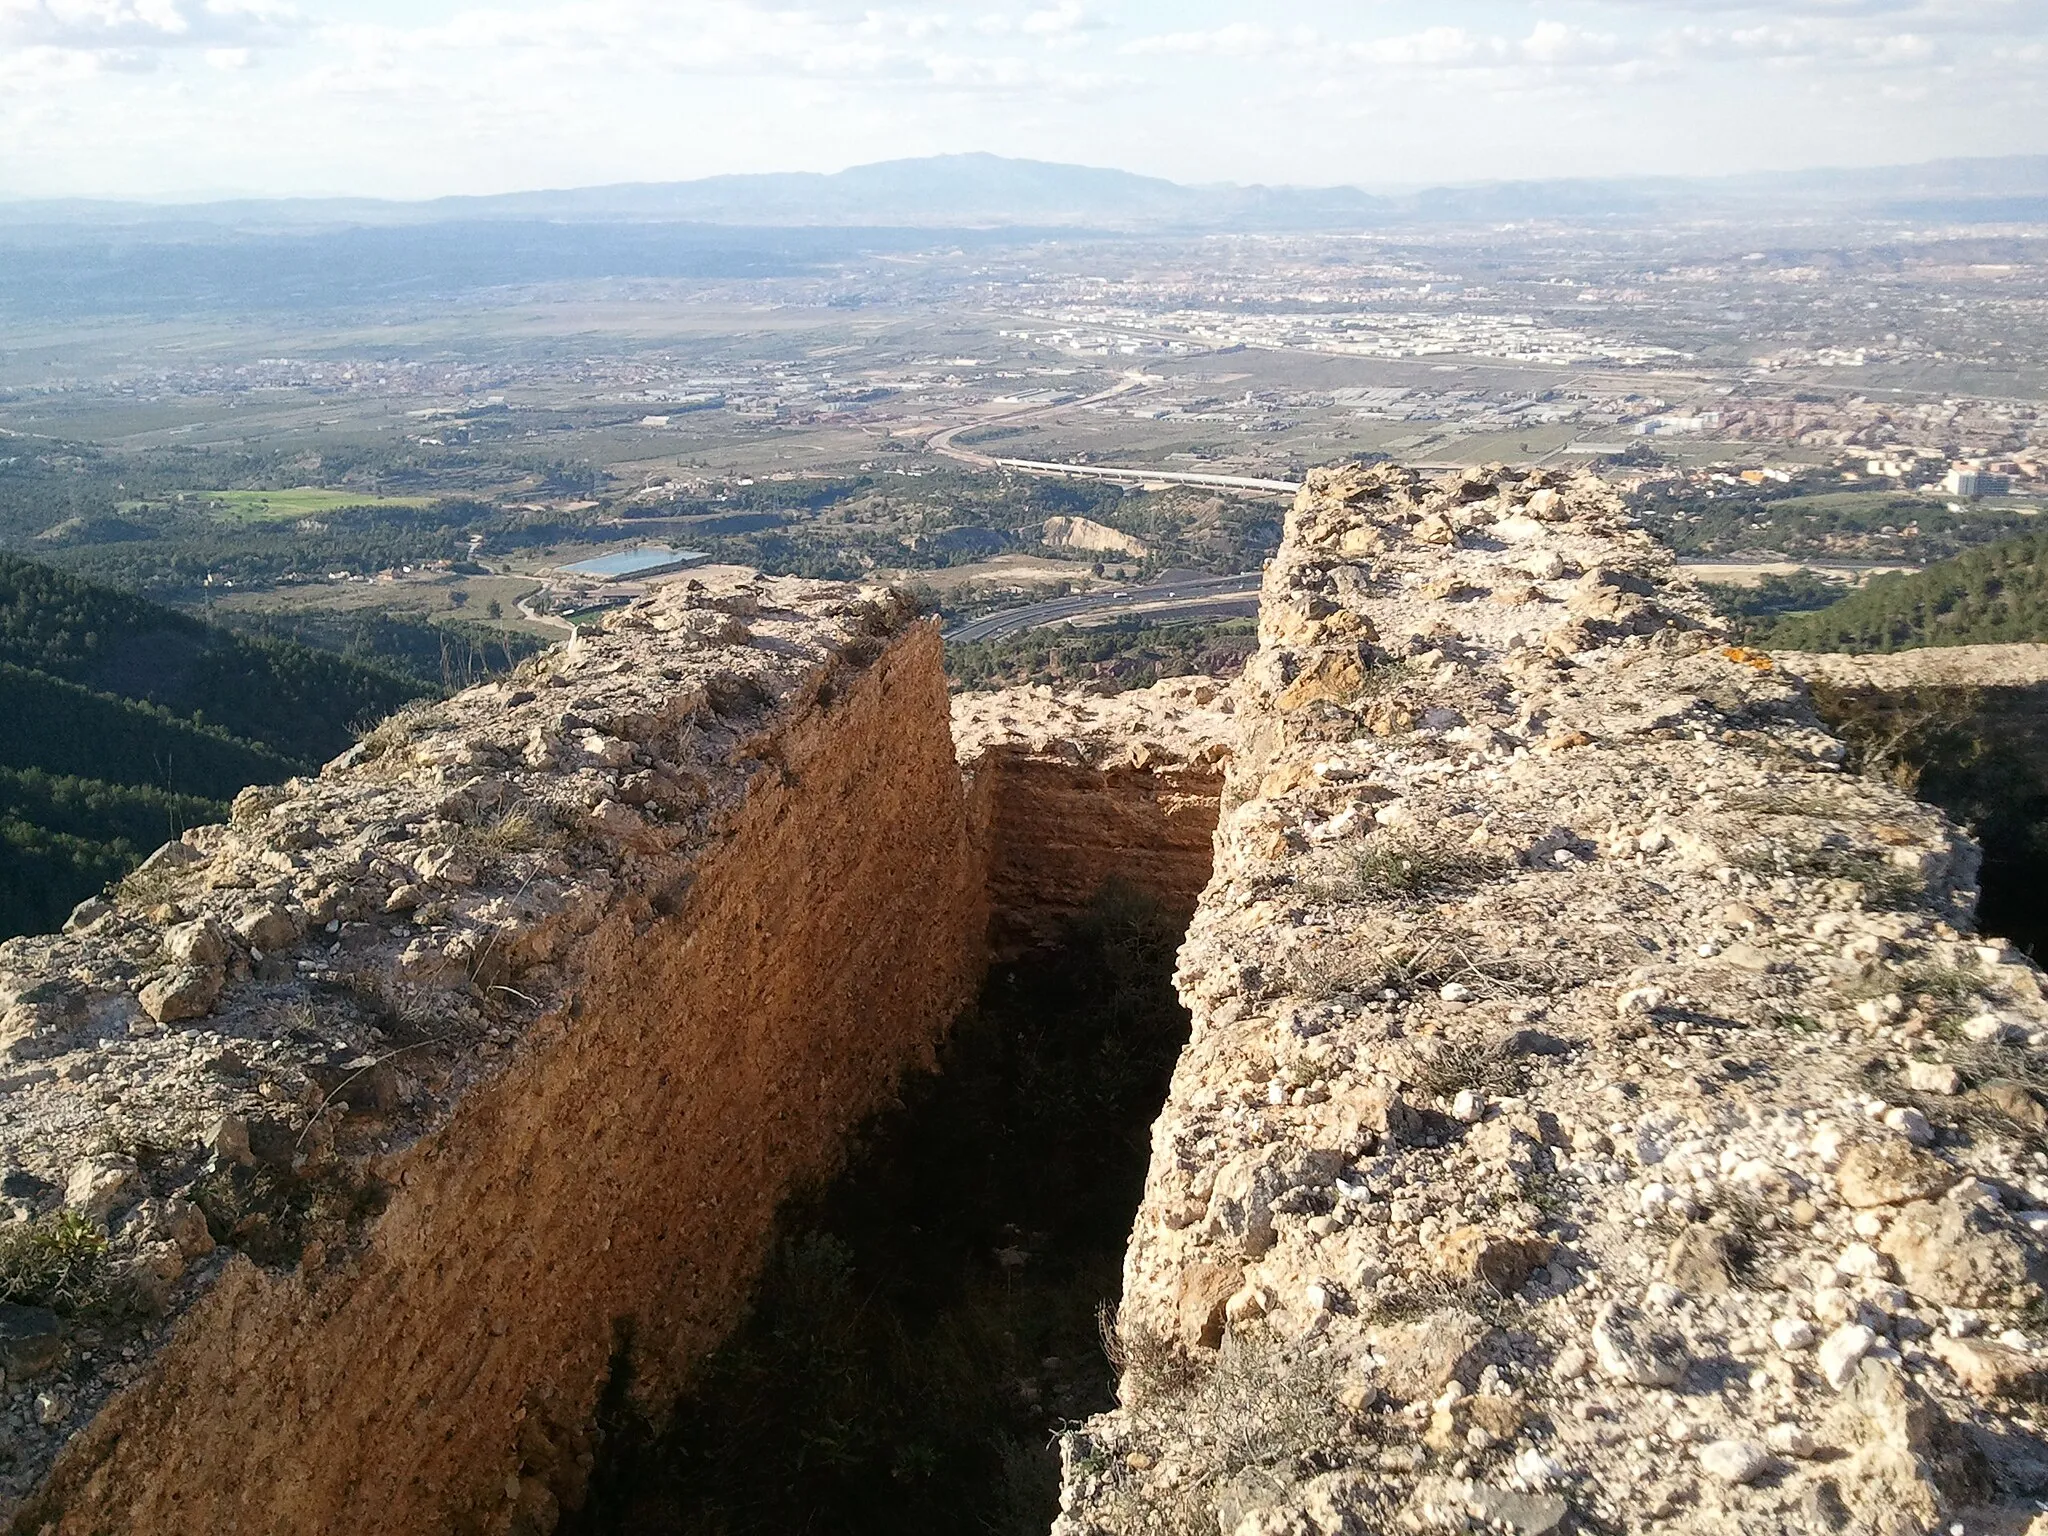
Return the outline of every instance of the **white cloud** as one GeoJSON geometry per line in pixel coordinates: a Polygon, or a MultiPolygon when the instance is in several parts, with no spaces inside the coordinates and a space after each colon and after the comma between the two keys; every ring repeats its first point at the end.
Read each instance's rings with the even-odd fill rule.
{"type": "Polygon", "coordinates": [[[461,190],[808,167],[964,148],[1120,164],[1194,180],[1383,181],[1647,169],[1741,169],[1760,164],[2048,149],[2048,124],[2035,105],[2048,81],[2048,7],[2039,0],[1304,0],[1286,6],[1232,0],[724,0],[295,0],[95,0],[0,0],[0,177],[30,173],[68,187],[153,188],[174,177],[279,190],[461,190]],[[258,124],[318,121],[318,135],[275,135],[258,124]],[[1954,90],[1956,71],[1975,61],[1972,89],[1954,90]]]}
{"type": "Polygon", "coordinates": [[[1094,23],[1080,5],[1070,1],[1054,7],[1031,12],[1025,15],[1019,24],[1019,28],[1024,34],[1043,37],[1064,37],[1091,27],[1094,23]]]}
{"type": "Polygon", "coordinates": [[[1132,55],[1205,55],[1223,58],[1267,57],[1288,47],[1306,53],[1318,40],[1306,28],[1286,35],[1262,25],[1251,23],[1231,23],[1216,28],[1140,36],[1124,44],[1123,52],[1132,55]]]}
{"type": "Polygon", "coordinates": [[[246,43],[277,38],[296,22],[292,10],[263,0],[77,0],[0,0],[0,40],[16,45],[55,47],[85,51],[246,43]]]}

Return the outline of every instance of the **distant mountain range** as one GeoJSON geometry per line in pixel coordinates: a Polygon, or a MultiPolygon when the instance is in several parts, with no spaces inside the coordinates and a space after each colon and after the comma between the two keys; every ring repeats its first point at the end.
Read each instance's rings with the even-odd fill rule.
{"type": "Polygon", "coordinates": [[[883,162],[832,173],[774,173],[407,202],[366,199],[293,199],[155,204],[63,200],[0,202],[0,238],[21,238],[33,230],[123,227],[197,236],[224,228],[275,233],[323,228],[490,222],[687,223],[725,226],[908,229],[1032,227],[1120,230],[1326,230],[1549,218],[1580,220],[1788,215],[2003,221],[2048,219],[2048,155],[1945,160],[1910,166],[1791,172],[1716,178],[1638,178],[1507,181],[1377,194],[1351,187],[1192,186],[1116,170],[969,153],[883,162]]]}

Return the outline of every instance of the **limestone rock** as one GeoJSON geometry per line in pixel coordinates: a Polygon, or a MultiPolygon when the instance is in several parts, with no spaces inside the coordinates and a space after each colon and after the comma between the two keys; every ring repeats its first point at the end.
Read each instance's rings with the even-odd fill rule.
{"type": "Polygon", "coordinates": [[[1221,1342],[1226,1322],[1225,1306],[1243,1283],[1242,1268],[1213,1264],[1196,1264],[1183,1271],[1178,1286],[1178,1319],[1181,1342],[1190,1347],[1215,1348],[1221,1342]]]}
{"type": "Polygon", "coordinates": [[[1217,1175],[1208,1208],[1207,1229],[1215,1235],[1236,1240],[1248,1256],[1255,1257],[1265,1252],[1274,1242],[1274,1203],[1285,1193],[1296,1188],[1329,1185],[1343,1160],[1335,1151],[1320,1148],[1274,1147],[1233,1160],[1217,1175]]]}
{"type": "Polygon", "coordinates": [[[1472,1387],[1484,1367],[1495,1331],[1471,1313],[1445,1308],[1411,1324],[1383,1327],[1372,1334],[1373,1345],[1384,1360],[1382,1379],[1389,1394],[1400,1400],[1413,1402],[1432,1398],[1453,1381],[1472,1387]]]}
{"type": "Polygon", "coordinates": [[[1356,699],[1365,686],[1366,666],[1354,650],[1323,652],[1301,670],[1276,699],[1276,707],[1284,712],[1291,712],[1317,702],[1348,703],[1356,699]]]}
{"type": "Polygon", "coordinates": [[[1527,1410],[1521,1403],[1502,1397],[1467,1394],[1435,1409],[1423,1437],[1424,1444],[1441,1454],[1456,1455],[1475,1445],[1475,1430],[1478,1443],[1490,1447],[1510,1442],[1520,1433],[1527,1418],[1527,1410]]]}
{"type": "Polygon", "coordinates": [[[296,942],[299,932],[298,925],[289,912],[278,902],[266,902],[247,906],[236,916],[231,929],[236,939],[246,947],[266,952],[271,952],[286,948],[296,942]]]}
{"type": "Polygon", "coordinates": [[[1836,1189],[1845,1203],[1856,1209],[1876,1208],[1935,1198],[1955,1182],[1954,1169],[1939,1158],[1898,1140],[1857,1143],[1844,1153],[1835,1171],[1836,1189]]]}
{"type": "Polygon", "coordinates": [[[1504,1528],[1521,1536],[1545,1536],[1559,1527],[1570,1512],[1570,1506],[1563,1496],[1553,1492],[1528,1492],[1476,1481],[1465,1492],[1463,1501],[1466,1510],[1473,1518],[1490,1526],[1504,1528]]]}
{"type": "Polygon", "coordinates": [[[1913,1061],[1907,1065],[1907,1085],[1915,1091],[1945,1096],[1953,1095],[1960,1091],[1960,1075],[1952,1063],[1913,1061]]]}
{"type": "Polygon", "coordinates": [[[1970,1098],[2025,1129],[2036,1132],[2048,1130],[2048,1107],[2028,1084],[2012,1079],[1996,1078],[1984,1082],[1971,1092],[1970,1098]]]}
{"type": "Polygon", "coordinates": [[[2039,1401],[2048,1396],[2048,1361],[1999,1343],[1937,1333],[1930,1342],[1933,1353],[1951,1368],[1968,1389],[1983,1396],[2025,1401],[2039,1401]]]}
{"type": "Polygon", "coordinates": [[[1875,1331],[1862,1323],[1845,1323],[1828,1336],[1820,1345],[1817,1356],[1817,1363],[1825,1380],[1839,1391],[1853,1379],[1864,1357],[1876,1341],[1875,1331]]]}
{"type": "Polygon", "coordinates": [[[71,1171],[65,1192],[65,1205],[90,1220],[104,1223],[113,1208],[138,1198],[144,1188],[139,1170],[133,1159],[109,1154],[102,1154],[82,1160],[71,1171]]]}
{"type": "Polygon", "coordinates": [[[1866,1359],[1844,1385],[1838,1420],[1848,1444],[1861,1443],[1842,1481],[1852,1503],[1873,1530],[1899,1534],[1923,1531],[1951,1510],[1977,1504],[1993,1490],[1990,1465],[1974,1440],[1915,1384],[1893,1368],[1866,1359]]]}
{"type": "Polygon", "coordinates": [[[2021,1304],[2040,1293],[2041,1257],[2002,1214],[1983,1205],[1964,1206],[1954,1199],[1920,1200],[1902,1207],[1879,1241],[1883,1252],[1896,1263],[1906,1287],[1917,1296],[1944,1306],[1974,1307],[2021,1304]]]}
{"type": "Polygon", "coordinates": [[[225,985],[225,976],[219,968],[180,966],[148,982],[138,994],[138,1000],[146,1013],[159,1024],[187,1021],[203,1017],[211,1012],[225,985]]]}
{"type": "Polygon", "coordinates": [[[1613,1379],[1640,1386],[1672,1386],[1680,1380],[1689,1361],[1682,1341],[1655,1328],[1648,1317],[1635,1307],[1612,1301],[1601,1308],[1593,1326],[1592,1343],[1601,1369],[1613,1379]]]}
{"type": "Polygon", "coordinates": [[[1770,1458],[1764,1447],[1753,1441],[1741,1439],[1720,1439],[1703,1446],[1698,1453],[1698,1460],[1703,1469],[1718,1479],[1731,1484],[1745,1484],[1755,1481],[1768,1467],[1770,1458]]]}
{"type": "Polygon", "coordinates": [[[172,926],[165,931],[163,938],[164,951],[177,966],[192,968],[217,968],[225,962],[227,954],[226,944],[219,928],[211,919],[200,919],[172,926]]]}

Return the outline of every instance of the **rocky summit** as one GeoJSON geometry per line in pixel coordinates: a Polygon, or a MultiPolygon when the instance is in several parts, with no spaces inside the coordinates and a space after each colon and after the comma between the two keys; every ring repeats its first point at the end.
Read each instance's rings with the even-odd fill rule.
{"type": "Polygon", "coordinates": [[[907,1069],[928,1064],[987,969],[1038,950],[1113,879],[1191,922],[1175,976],[1193,1028],[1160,1115],[1107,1342],[1119,1376],[1118,1406],[1065,1434],[1059,1536],[1375,1536],[1382,1531],[2034,1533],[2048,1488],[2048,1013],[2035,967],[1973,922],[1979,850],[1936,810],[1848,766],[1796,662],[1741,647],[1598,479],[1500,467],[1443,478],[1356,465],[1311,475],[1265,578],[1259,650],[1238,682],[1182,678],[1111,697],[1029,688],[948,701],[936,628],[891,591],[730,573],[668,583],[502,681],[390,719],[316,778],[243,794],[228,825],[194,829],[55,934],[0,945],[0,1509],[20,1532],[550,1532],[589,1499],[607,1422],[660,1420],[745,1315],[785,1197],[826,1180],[907,1069]]]}
{"type": "Polygon", "coordinates": [[[1977,851],[1933,810],[1846,769],[1801,680],[1769,656],[1741,648],[1594,478],[1494,468],[1434,482],[1400,469],[1347,467],[1311,475],[1265,581],[1260,650],[1239,687],[1215,861],[1176,974],[1194,1029],[1160,1119],[1114,1327],[1121,1406],[1067,1435],[1061,1536],[1157,1531],[1306,1536],[1429,1530],[1767,1532],[2036,1531],[2048,1469],[2035,1406],[2048,1382],[2048,1020],[2035,967],[1971,925],[1977,851]]]}

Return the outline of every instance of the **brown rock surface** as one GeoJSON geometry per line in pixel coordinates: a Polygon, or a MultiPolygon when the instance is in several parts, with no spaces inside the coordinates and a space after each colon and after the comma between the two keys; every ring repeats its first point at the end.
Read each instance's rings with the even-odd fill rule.
{"type": "Polygon", "coordinates": [[[783,1190],[831,1169],[846,1131],[928,1052],[978,979],[984,918],[950,739],[937,635],[891,594],[807,581],[674,582],[498,684],[386,723],[320,778],[239,798],[233,824],[194,832],[150,892],[176,926],[122,908],[80,933],[0,945],[14,1066],[0,1129],[8,1165],[75,1194],[79,1214],[111,1228],[113,1264],[168,1307],[164,1319],[115,1322],[46,1378],[50,1425],[15,1429],[9,1477],[25,1529],[56,1533],[538,1531],[580,1496],[595,1400],[622,1355],[643,1404],[658,1411],[741,1311],[783,1190]],[[178,998],[185,968],[227,975],[219,997],[144,1011],[135,992],[178,998]],[[112,1131],[163,1150],[145,1167],[84,1160],[112,1131]],[[172,1213],[195,1200],[227,1241],[210,1254],[172,1213]],[[285,945],[287,927],[306,940],[266,952],[288,980],[252,978],[249,944],[285,945]],[[91,1099],[40,1062],[93,1074],[91,1099]],[[290,1199],[264,1205],[258,1171],[290,1199]]]}
{"type": "Polygon", "coordinates": [[[1900,1205],[1938,1196],[1958,1180],[1956,1171],[1937,1157],[1919,1150],[1906,1141],[1897,1138],[1857,1144],[1844,1154],[1834,1174],[1838,1192],[1846,1204],[1861,1209],[1900,1205]]]}
{"type": "Polygon", "coordinates": [[[1147,689],[1103,696],[1030,687],[955,696],[952,727],[962,767],[968,777],[969,824],[987,872],[993,951],[1005,955],[1048,940],[1110,880],[1118,880],[1158,900],[1178,921],[1190,916],[1208,877],[1224,767],[1231,755],[1235,723],[1229,691],[1213,678],[1167,679],[1147,689]]]}
{"type": "Polygon", "coordinates": [[[1902,1207],[1884,1233],[1879,1246],[1896,1264],[1907,1290],[1935,1304],[1962,1307],[2019,1307],[2040,1296],[2044,1269],[2040,1253],[2000,1212],[1954,1199],[1921,1200],[1902,1207]]]}

